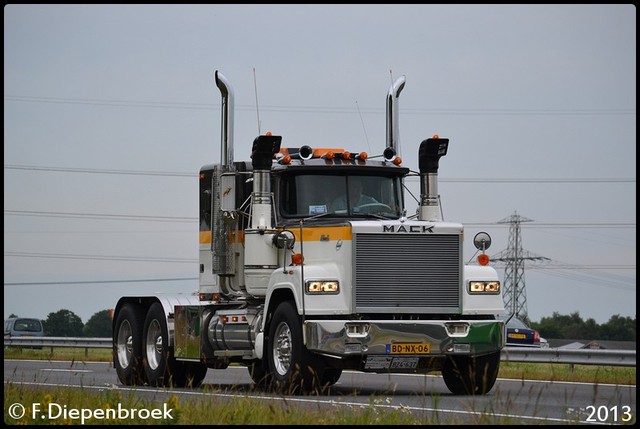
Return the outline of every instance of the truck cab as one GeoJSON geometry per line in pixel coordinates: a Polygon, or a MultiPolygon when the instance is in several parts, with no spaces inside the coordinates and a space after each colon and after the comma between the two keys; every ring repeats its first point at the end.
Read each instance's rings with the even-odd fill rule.
{"type": "Polygon", "coordinates": [[[418,154],[419,172],[403,166],[397,132],[397,98],[404,85],[404,76],[392,84],[387,95],[387,148],[374,156],[348,148],[314,147],[307,142],[283,145],[283,137],[269,133],[255,137],[248,161],[236,161],[233,155],[233,89],[224,76],[216,71],[216,83],[222,95],[221,163],[201,166],[199,178],[199,286],[197,296],[134,296],[120,298],[114,318],[114,364],[123,384],[200,384],[208,368],[225,368],[232,363],[246,366],[255,383],[289,393],[322,391],[336,382],[344,369],[378,373],[427,373],[440,370],[447,386],[454,394],[484,394],[491,390],[496,379],[504,340],[504,324],[494,316],[504,311],[499,279],[484,253],[491,239],[485,232],[475,245],[483,253],[477,264],[465,264],[463,255],[464,225],[443,220],[437,184],[440,157],[446,156],[449,140],[435,135],[420,142],[418,154]],[[406,213],[404,180],[411,175],[420,179],[420,196],[416,213],[406,213]]]}

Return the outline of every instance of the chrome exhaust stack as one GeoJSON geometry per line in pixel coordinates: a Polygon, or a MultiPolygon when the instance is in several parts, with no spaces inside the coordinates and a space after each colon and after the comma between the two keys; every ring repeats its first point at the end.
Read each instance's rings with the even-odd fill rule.
{"type": "Polygon", "coordinates": [[[426,139],[420,144],[419,153],[420,187],[421,196],[418,216],[419,220],[432,221],[443,221],[442,212],[440,206],[438,190],[438,170],[440,157],[445,156],[447,151],[449,139],[442,139],[435,137],[426,139]]]}
{"type": "Polygon", "coordinates": [[[234,260],[234,252],[230,244],[230,237],[234,222],[235,202],[234,184],[235,180],[235,172],[233,152],[233,117],[234,95],[232,87],[227,79],[216,69],[215,76],[215,82],[220,91],[222,97],[221,116],[221,155],[220,164],[216,164],[213,169],[212,188],[213,192],[212,199],[212,237],[211,244],[213,273],[221,277],[221,291],[227,295],[236,292],[228,278],[236,275],[234,260]]]}
{"type": "Polygon", "coordinates": [[[233,115],[234,109],[234,94],[233,89],[228,80],[219,71],[215,71],[215,82],[221,93],[222,97],[221,120],[221,164],[227,167],[233,166],[234,159],[233,148],[233,139],[234,119],[233,115]]]}
{"type": "Polygon", "coordinates": [[[395,156],[401,157],[399,136],[398,117],[398,98],[406,83],[406,77],[403,75],[394,82],[390,87],[387,95],[386,104],[386,145],[387,147],[385,157],[387,159],[391,159],[395,156]]]}

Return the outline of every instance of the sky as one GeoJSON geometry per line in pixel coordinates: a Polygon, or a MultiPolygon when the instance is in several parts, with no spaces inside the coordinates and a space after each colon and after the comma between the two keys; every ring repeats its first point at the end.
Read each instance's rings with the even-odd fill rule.
{"type": "MultiPolygon", "coordinates": [[[[518,241],[525,253],[524,290],[530,320],[574,313],[603,325],[614,315],[636,318],[636,13],[634,4],[547,5],[254,5],[89,5],[5,5],[4,17],[4,313],[42,318],[66,308],[86,322],[97,312],[114,307],[120,296],[160,292],[189,293],[198,289],[198,173],[201,166],[220,162],[221,97],[213,78],[217,69],[230,81],[235,96],[234,159],[248,160],[253,138],[268,131],[283,136],[283,146],[341,147],[378,156],[385,148],[385,103],[390,84],[404,74],[407,82],[399,98],[399,139],[403,164],[416,172],[419,142],[435,134],[451,139],[447,155],[440,160],[438,189],[445,221],[465,224],[464,260],[474,260],[473,235],[484,230],[493,238],[489,256],[499,256],[513,241],[509,220],[518,215],[522,220],[518,241]]],[[[406,180],[411,193],[419,196],[419,182],[406,180]]],[[[493,261],[504,283],[504,266],[493,261]]],[[[409,214],[417,205],[408,194],[409,214]]]]}

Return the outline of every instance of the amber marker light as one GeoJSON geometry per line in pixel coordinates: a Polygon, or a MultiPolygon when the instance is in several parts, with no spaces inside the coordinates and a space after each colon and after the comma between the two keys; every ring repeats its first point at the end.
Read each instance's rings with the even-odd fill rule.
{"type": "Polygon", "coordinates": [[[303,262],[303,258],[302,254],[298,253],[294,254],[293,254],[291,258],[292,258],[292,264],[297,265],[301,265],[303,262]]]}
{"type": "Polygon", "coordinates": [[[362,152],[356,157],[361,160],[366,160],[368,156],[369,155],[365,152],[362,152]]]}
{"type": "Polygon", "coordinates": [[[483,253],[478,256],[477,260],[480,265],[485,266],[489,263],[489,257],[488,255],[483,253]]]}
{"type": "Polygon", "coordinates": [[[402,163],[402,159],[398,156],[395,156],[397,157],[393,160],[393,164],[398,165],[398,166],[402,163]]]}
{"type": "Polygon", "coordinates": [[[200,293],[199,296],[199,300],[202,301],[215,301],[219,300],[219,296],[218,294],[208,293],[200,293]]]}

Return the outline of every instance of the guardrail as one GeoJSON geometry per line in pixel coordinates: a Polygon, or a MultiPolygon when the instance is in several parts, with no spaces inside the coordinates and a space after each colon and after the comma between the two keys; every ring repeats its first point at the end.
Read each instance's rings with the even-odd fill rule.
{"type": "Polygon", "coordinates": [[[50,347],[53,354],[53,348],[85,348],[85,356],[88,356],[88,350],[96,348],[112,349],[112,338],[95,338],[73,337],[4,337],[4,347],[13,347],[36,348],[50,347]]]}
{"type": "MultiPolygon", "coordinates": [[[[554,363],[592,365],[619,366],[636,367],[636,350],[582,349],[544,348],[507,347],[501,353],[501,360],[511,362],[554,363]]],[[[59,337],[4,337],[4,347],[43,347],[84,348],[87,355],[89,348],[112,348],[112,338],[59,337]]]]}
{"type": "Polygon", "coordinates": [[[544,348],[544,349],[520,347],[506,347],[502,352],[501,357],[501,361],[543,363],[560,363],[590,365],[621,366],[636,367],[636,350],[587,349],[544,348]]]}

